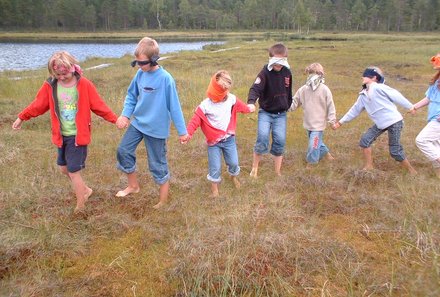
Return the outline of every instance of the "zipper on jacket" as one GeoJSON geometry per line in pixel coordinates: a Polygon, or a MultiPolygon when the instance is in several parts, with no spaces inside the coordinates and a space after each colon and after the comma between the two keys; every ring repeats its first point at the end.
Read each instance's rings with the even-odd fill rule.
{"type": "Polygon", "coordinates": [[[57,80],[54,78],[52,78],[52,79],[49,83],[52,89],[52,97],[54,104],[54,106],[55,114],[59,123],[59,132],[62,142],[61,148],[63,144],[63,140],[61,128],[61,121],[59,115],[60,111],[59,110],[58,100],[57,93],[57,80]]]}

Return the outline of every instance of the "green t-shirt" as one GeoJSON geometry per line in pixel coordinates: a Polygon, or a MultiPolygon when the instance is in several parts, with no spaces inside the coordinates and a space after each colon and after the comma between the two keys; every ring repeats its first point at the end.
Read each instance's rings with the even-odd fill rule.
{"type": "Polygon", "coordinates": [[[76,115],[78,106],[77,107],[78,99],[78,94],[76,86],[71,87],[67,88],[62,86],[59,84],[57,85],[58,104],[60,113],[61,129],[62,136],[71,136],[76,135],[77,132],[75,120],[76,115]]]}

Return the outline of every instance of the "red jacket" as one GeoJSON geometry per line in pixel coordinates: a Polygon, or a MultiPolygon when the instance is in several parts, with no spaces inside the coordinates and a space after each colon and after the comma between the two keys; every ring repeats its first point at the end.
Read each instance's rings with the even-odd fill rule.
{"type": "Polygon", "coordinates": [[[212,126],[200,107],[199,105],[196,110],[194,115],[188,124],[187,129],[189,136],[192,136],[199,126],[200,126],[206,138],[207,144],[210,146],[214,145],[221,140],[227,135],[235,135],[236,123],[237,115],[236,117],[237,112],[246,113],[252,112],[247,105],[237,98],[236,102],[233,106],[231,113],[231,118],[228,126],[226,131],[221,130],[216,128],[212,126]]]}
{"type": "MultiPolygon", "coordinates": [[[[76,145],[88,145],[91,140],[91,111],[108,121],[112,123],[116,123],[117,117],[101,98],[92,82],[87,79],[76,74],[78,80],[77,84],[78,96],[78,107],[75,121],[77,130],[76,141],[76,145]]],[[[49,78],[42,86],[38,92],[33,102],[28,105],[18,116],[22,120],[28,120],[34,117],[41,115],[50,110],[52,134],[52,142],[59,147],[62,147],[63,140],[61,133],[57,93],[57,79],[49,78]]]]}

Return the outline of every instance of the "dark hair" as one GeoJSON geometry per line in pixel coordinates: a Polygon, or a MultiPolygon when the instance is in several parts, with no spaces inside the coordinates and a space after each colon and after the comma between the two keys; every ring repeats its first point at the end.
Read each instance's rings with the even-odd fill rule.
{"type": "Polygon", "coordinates": [[[278,44],[275,44],[269,48],[269,57],[274,57],[275,55],[279,55],[286,56],[286,58],[288,54],[288,50],[287,48],[284,44],[280,43],[276,43],[278,44]]]}

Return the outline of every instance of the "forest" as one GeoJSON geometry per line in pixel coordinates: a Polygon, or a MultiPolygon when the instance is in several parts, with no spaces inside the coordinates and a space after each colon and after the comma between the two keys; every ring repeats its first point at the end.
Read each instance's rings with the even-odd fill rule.
{"type": "Polygon", "coordinates": [[[31,30],[84,31],[107,31],[140,29],[171,30],[292,30],[305,35],[311,30],[361,31],[404,32],[437,31],[440,27],[440,0],[273,0],[104,0],[0,0],[0,30],[31,30]]]}

